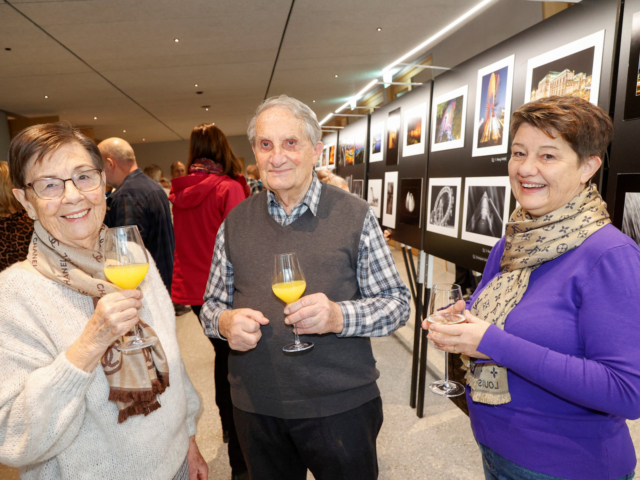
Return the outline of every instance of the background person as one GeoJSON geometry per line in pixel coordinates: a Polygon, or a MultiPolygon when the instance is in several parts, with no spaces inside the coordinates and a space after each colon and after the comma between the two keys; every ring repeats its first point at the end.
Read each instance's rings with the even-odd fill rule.
{"type": "Polygon", "coordinates": [[[69,125],[58,123],[28,127],[11,140],[9,164],[16,197],[35,220],[35,232],[27,260],[13,265],[0,274],[0,450],[0,462],[19,468],[21,479],[52,480],[66,478],[165,480],[204,480],[207,476],[207,466],[195,443],[196,423],[200,401],[185,371],[177,341],[170,300],[153,261],[139,290],[121,290],[103,278],[104,254],[100,247],[106,228],[102,222],[106,211],[105,182],[100,153],[93,142],[69,125]],[[139,322],[139,313],[159,340],[148,359],[142,354],[124,356],[112,344],[139,322]]]}
{"type": "Polygon", "coordinates": [[[104,161],[104,168],[107,183],[116,189],[107,199],[107,212],[104,223],[109,227],[136,225],[140,231],[143,242],[155,261],[166,288],[171,293],[171,281],[173,272],[174,238],[170,204],[162,187],[145,175],[138,167],[133,149],[129,143],[122,139],[113,137],[102,141],[98,146],[104,161]]]}
{"type": "Polygon", "coordinates": [[[171,174],[172,179],[182,177],[187,175],[187,171],[185,166],[181,161],[177,161],[172,163],[170,172],[171,174]]]}
{"type": "MultiPolygon", "coordinates": [[[[172,180],[172,192],[169,198],[173,206],[176,245],[171,297],[174,303],[190,305],[195,314],[199,316],[207,283],[217,233],[220,225],[232,209],[249,196],[249,189],[243,176],[241,164],[234,154],[224,133],[215,124],[201,124],[193,129],[190,138],[188,165],[189,175],[172,180]]],[[[210,339],[215,349],[215,360],[214,373],[216,392],[216,403],[219,409],[224,437],[228,444],[228,451],[233,478],[246,474],[247,468],[239,445],[233,420],[233,413],[228,378],[228,366],[229,346],[227,342],[219,339],[210,339]]]]}
{"type": "Polygon", "coordinates": [[[467,396],[471,424],[482,453],[486,479],[509,478],[632,479],[637,458],[625,419],[640,418],[640,337],[635,299],[640,298],[640,248],[611,224],[605,204],[591,180],[599,168],[614,130],[610,117],[601,109],[577,97],[551,97],[523,105],[514,113],[511,121],[512,153],[509,165],[511,188],[520,205],[511,215],[505,235],[491,251],[481,283],[468,303],[471,311],[464,312],[468,323],[448,326],[433,325],[429,336],[440,349],[469,356],[467,396]]]}
{"type": "Polygon", "coordinates": [[[306,479],[308,468],[318,480],[353,480],[378,478],[376,441],[382,422],[382,403],[376,381],[378,375],[369,337],[389,335],[408,321],[410,293],[401,281],[374,214],[366,202],[335,187],[320,182],[312,170],[322,150],[321,130],[314,111],[299,101],[284,95],[268,99],[258,107],[247,132],[267,191],[254,196],[239,204],[227,217],[219,229],[201,319],[206,335],[227,340],[232,351],[229,360],[229,376],[237,432],[252,480],[306,479]],[[304,297],[285,308],[272,292],[271,281],[274,253],[296,252],[306,276],[306,289],[304,297]],[[314,349],[295,356],[284,355],[282,347],[291,342],[293,323],[301,336],[313,335],[314,349]]]}
{"type": "Polygon", "coordinates": [[[23,261],[27,258],[28,249],[33,233],[33,221],[12,193],[13,185],[10,179],[8,163],[3,161],[0,164],[0,271],[19,261],[23,261]]]}
{"type": "Polygon", "coordinates": [[[260,175],[257,166],[253,165],[246,166],[247,182],[251,191],[251,196],[261,192],[263,189],[263,185],[260,179],[260,175]]]}

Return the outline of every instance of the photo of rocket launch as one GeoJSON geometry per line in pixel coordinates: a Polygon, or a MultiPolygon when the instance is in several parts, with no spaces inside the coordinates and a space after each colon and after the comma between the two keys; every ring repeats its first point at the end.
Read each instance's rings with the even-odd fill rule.
{"type": "Polygon", "coordinates": [[[460,148],[464,148],[468,85],[465,86],[436,97],[433,102],[435,108],[432,109],[431,152],[460,148]]]}
{"type": "Polygon", "coordinates": [[[504,138],[504,129],[506,90],[508,70],[508,66],[486,75],[482,79],[482,89],[480,119],[480,123],[478,133],[477,147],[479,148],[502,145],[504,138]]]}

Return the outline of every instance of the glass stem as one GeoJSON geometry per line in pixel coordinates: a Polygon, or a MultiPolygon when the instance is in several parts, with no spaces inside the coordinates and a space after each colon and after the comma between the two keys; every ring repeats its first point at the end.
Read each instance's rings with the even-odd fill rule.
{"type": "Polygon", "coordinates": [[[300,344],[300,340],[298,335],[297,332],[297,326],[295,325],[293,326],[294,334],[294,343],[295,345],[299,345],[300,344]]]}
{"type": "Polygon", "coordinates": [[[445,352],[445,379],[444,381],[447,386],[449,385],[449,381],[448,362],[448,352],[445,352]]]}
{"type": "Polygon", "coordinates": [[[134,337],[132,341],[131,342],[135,344],[141,343],[142,333],[139,323],[135,325],[134,325],[133,329],[134,337]]]}

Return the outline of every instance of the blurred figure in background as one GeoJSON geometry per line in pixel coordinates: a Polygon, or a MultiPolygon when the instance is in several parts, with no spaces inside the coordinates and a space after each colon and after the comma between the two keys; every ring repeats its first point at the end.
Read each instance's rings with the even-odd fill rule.
{"type": "Polygon", "coordinates": [[[167,191],[170,190],[171,184],[169,180],[165,177],[162,177],[159,182],[163,188],[167,191]]]}
{"type": "Polygon", "coordinates": [[[155,261],[167,290],[171,293],[171,280],[173,271],[174,238],[169,201],[161,186],[147,177],[138,167],[133,149],[129,143],[122,139],[113,137],[102,141],[98,146],[103,159],[107,183],[117,189],[107,198],[107,211],[104,223],[109,227],[137,225],[145,246],[155,261]]]}
{"type": "Polygon", "coordinates": [[[326,179],[332,175],[334,174],[329,170],[327,169],[320,169],[316,171],[316,174],[319,180],[326,183],[326,179]]]}
{"type": "MultiPolygon", "coordinates": [[[[251,194],[242,172],[242,166],[234,154],[224,133],[215,124],[202,124],[193,129],[190,139],[187,176],[172,179],[172,192],[169,198],[173,204],[174,224],[176,245],[171,298],[175,303],[190,305],[195,314],[199,316],[208,279],[218,229],[230,211],[251,194]]],[[[224,441],[229,443],[228,450],[233,478],[246,478],[247,469],[237,437],[233,417],[228,371],[229,344],[224,340],[210,338],[215,350],[215,362],[214,373],[217,405],[220,412],[224,441]]]]}
{"type": "Polygon", "coordinates": [[[30,242],[33,234],[33,221],[12,193],[13,185],[10,179],[8,163],[2,160],[0,163],[0,271],[15,263],[26,259],[30,242]]]}
{"type": "Polygon", "coordinates": [[[251,196],[261,192],[263,189],[263,185],[260,179],[260,174],[258,169],[256,165],[250,165],[246,167],[247,178],[247,182],[251,190],[251,196]]]}
{"type": "Polygon", "coordinates": [[[337,187],[348,192],[350,192],[349,187],[347,181],[343,178],[339,176],[334,174],[329,174],[331,175],[327,176],[325,182],[329,184],[337,187]]]}
{"type": "Polygon", "coordinates": [[[153,164],[146,167],[143,171],[145,175],[159,184],[160,184],[167,195],[168,196],[170,192],[170,184],[165,186],[162,182],[162,180],[168,181],[163,177],[163,173],[161,168],[157,164],[153,164]]]}
{"type": "Polygon", "coordinates": [[[175,162],[171,164],[171,175],[172,179],[185,176],[187,175],[187,171],[185,166],[182,162],[178,161],[175,162]]]}

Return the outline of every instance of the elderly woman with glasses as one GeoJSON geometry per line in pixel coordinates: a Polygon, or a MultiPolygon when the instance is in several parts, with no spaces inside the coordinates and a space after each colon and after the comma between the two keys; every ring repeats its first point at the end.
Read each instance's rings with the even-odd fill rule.
{"type": "Polygon", "coordinates": [[[207,467],[195,444],[196,418],[200,403],[181,361],[171,301],[154,264],[138,290],[122,290],[106,280],[102,272],[105,231],[105,181],[100,153],[94,143],[72,127],[59,123],[29,127],[14,138],[9,150],[9,167],[15,195],[34,221],[34,233],[26,261],[12,265],[0,275],[0,462],[20,469],[21,479],[89,478],[94,479],[207,479],[207,467]],[[125,354],[112,346],[141,320],[159,339],[153,348],[125,354]]]}

